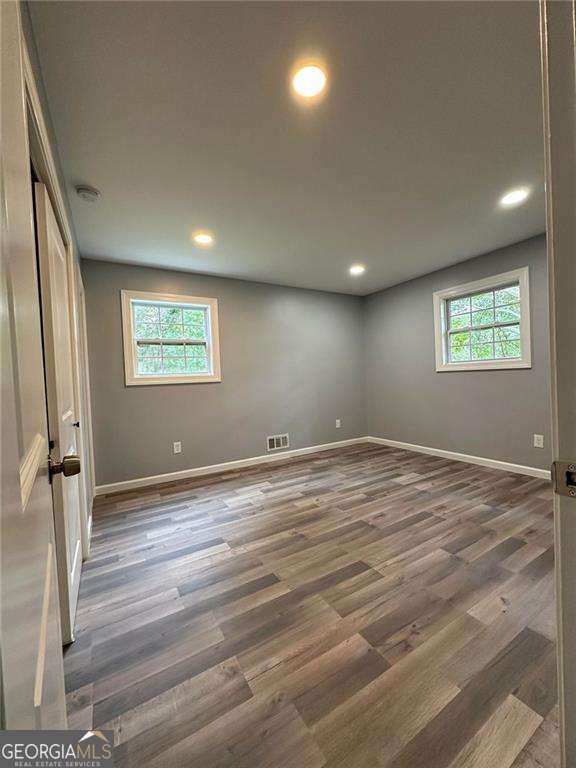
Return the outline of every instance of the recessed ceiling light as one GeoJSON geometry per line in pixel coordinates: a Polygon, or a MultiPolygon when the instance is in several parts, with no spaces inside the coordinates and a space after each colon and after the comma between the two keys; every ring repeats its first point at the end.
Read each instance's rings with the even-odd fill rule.
{"type": "Polygon", "coordinates": [[[504,207],[513,207],[522,204],[528,197],[530,193],[528,188],[523,187],[511,190],[505,194],[500,199],[500,205],[504,207]]]}
{"type": "Polygon", "coordinates": [[[201,247],[211,247],[214,243],[215,238],[210,232],[204,231],[198,231],[193,234],[192,238],[195,244],[201,247]]]}
{"type": "Polygon", "coordinates": [[[294,90],[298,95],[308,99],[318,96],[325,89],[327,81],[326,75],[322,68],[316,65],[307,65],[298,69],[295,73],[292,79],[292,85],[294,90]]]}
{"type": "Polygon", "coordinates": [[[356,276],[360,275],[364,273],[366,268],[364,265],[360,264],[355,264],[351,266],[350,265],[349,272],[351,275],[356,276]]]}

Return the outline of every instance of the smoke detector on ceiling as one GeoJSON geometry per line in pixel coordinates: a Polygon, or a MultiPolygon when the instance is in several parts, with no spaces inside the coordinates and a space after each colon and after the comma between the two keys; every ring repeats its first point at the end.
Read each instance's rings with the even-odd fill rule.
{"type": "Polygon", "coordinates": [[[92,203],[96,202],[100,196],[100,191],[90,186],[80,185],[75,188],[78,196],[84,201],[92,203]]]}

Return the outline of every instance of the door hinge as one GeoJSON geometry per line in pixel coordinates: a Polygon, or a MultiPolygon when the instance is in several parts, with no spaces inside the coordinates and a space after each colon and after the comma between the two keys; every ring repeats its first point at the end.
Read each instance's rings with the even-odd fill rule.
{"type": "Polygon", "coordinates": [[[554,492],[560,495],[571,497],[576,497],[576,462],[554,461],[551,468],[551,473],[554,492]]]}

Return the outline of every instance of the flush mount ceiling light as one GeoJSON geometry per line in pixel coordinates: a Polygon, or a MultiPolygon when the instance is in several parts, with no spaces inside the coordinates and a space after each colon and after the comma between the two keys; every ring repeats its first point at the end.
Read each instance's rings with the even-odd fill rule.
{"type": "Polygon", "coordinates": [[[80,185],[75,188],[77,194],[79,198],[86,202],[94,203],[98,200],[101,194],[100,191],[95,188],[88,186],[84,185],[80,185]]]}
{"type": "Polygon", "coordinates": [[[516,206],[522,204],[528,198],[530,191],[527,187],[512,189],[500,198],[500,206],[507,208],[516,206]]]}
{"type": "Polygon", "coordinates": [[[356,276],[360,275],[364,273],[366,268],[364,265],[360,264],[354,264],[350,266],[349,271],[350,275],[355,276],[356,276]]]}
{"type": "Polygon", "coordinates": [[[297,68],[292,78],[292,88],[297,95],[305,99],[313,99],[321,95],[326,88],[327,78],[325,71],[316,64],[309,64],[297,68]]]}
{"type": "Polygon", "coordinates": [[[213,234],[207,231],[203,230],[202,231],[198,231],[193,234],[192,239],[195,244],[200,247],[207,248],[211,247],[214,243],[215,239],[213,234]]]}

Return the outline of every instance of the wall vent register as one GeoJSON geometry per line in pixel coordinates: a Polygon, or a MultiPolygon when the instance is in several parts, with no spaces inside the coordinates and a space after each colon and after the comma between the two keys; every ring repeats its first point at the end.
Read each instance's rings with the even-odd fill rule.
{"type": "Polygon", "coordinates": [[[289,434],[286,433],[267,437],[267,450],[272,451],[289,448],[289,434]]]}

